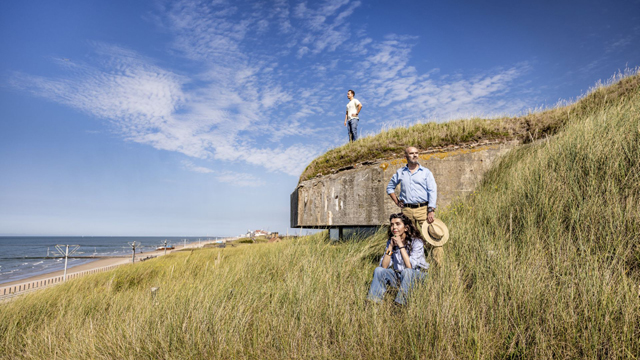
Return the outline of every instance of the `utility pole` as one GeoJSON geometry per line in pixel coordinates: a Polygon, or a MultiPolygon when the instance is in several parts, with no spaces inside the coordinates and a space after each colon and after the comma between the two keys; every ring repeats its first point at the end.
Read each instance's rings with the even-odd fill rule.
{"type": "Polygon", "coordinates": [[[66,283],[67,273],[68,258],[69,252],[69,245],[66,245],[65,263],[64,268],[64,280],[66,283]]]}
{"type": "Polygon", "coordinates": [[[135,261],[135,252],[136,246],[141,245],[138,243],[134,242],[129,242],[129,244],[132,248],[132,263],[136,262],[135,261]]]}
{"type": "Polygon", "coordinates": [[[56,245],[56,248],[61,255],[65,257],[64,273],[63,280],[64,281],[66,281],[67,277],[67,273],[68,259],[69,255],[71,255],[76,252],[79,247],[79,245],[63,245],[67,247],[65,248],[67,249],[63,250],[62,245],[56,245]],[[73,246],[71,252],[69,252],[69,246],[73,246]]]}

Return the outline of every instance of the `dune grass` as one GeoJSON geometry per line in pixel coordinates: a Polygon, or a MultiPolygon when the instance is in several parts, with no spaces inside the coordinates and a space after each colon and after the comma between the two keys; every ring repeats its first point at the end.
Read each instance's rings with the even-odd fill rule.
{"type": "MultiPolygon", "coordinates": [[[[526,143],[557,134],[571,118],[582,118],[594,110],[615,102],[620,98],[626,98],[640,91],[640,75],[626,77],[611,86],[603,86],[592,92],[575,103],[517,117],[504,117],[493,119],[474,118],[440,123],[431,122],[418,124],[408,127],[393,128],[358,140],[330,150],[312,161],[299,177],[301,182],[319,175],[325,175],[342,168],[369,161],[403,157],[404,149],[408,146],[414,146],[423,150],[446,147],[452,145],[463,145],[486,141],[509,141],[516,140],[526,143]]],[[[619,80],[620,75],[611,80],[619,80]]]]}
{"type": "Polygon", "coordinates": [[[446,247],[446,267],[430,270],[426,281],[415,288],[407,307],[395,308],[390,295],[381,306],[365,302],[366,292],[385,243],[384,229],[371,237],[332,244],[324,233],[275,243],[179,252],[139,264],[121,267],[114,271],[80,278],[0,305],[0,357],[43,359],[173,359],[196,358],[244,359],[339,359],[640,358],[640,92],[636,91],[613,102],[602,102],[577,116],[570,114],[561,132],[545,141],[532,143],[513,150],[490,170],[475,193],[438,214],[450,227],[451,240],[446,247]],[[154,300],[150,287],[160,287],[154,300]]]}

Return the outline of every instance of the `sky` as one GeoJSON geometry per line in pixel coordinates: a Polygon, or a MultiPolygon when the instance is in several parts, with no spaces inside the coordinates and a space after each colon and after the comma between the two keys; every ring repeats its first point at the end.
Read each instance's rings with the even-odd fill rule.
{"type": "Polygon", "coordinates": [[[347,129],[343,126],[347,90],[352,88],[363,105],[359,127],[361,136],[373,135],[384,129],[424,122],[442,122],[473,116],[517,115],[579,98],[600,80],[605,81],[620,71],[640,66],[640,0],[626,1],[325,1],[192,1],[67,0],[63,1],[0,1],[0,144],[0,235],[101,236],[234,236],[252,228],[287,233],[289,224],[289,200],[305,167],[315,157],[348,141],[347,129]]]}

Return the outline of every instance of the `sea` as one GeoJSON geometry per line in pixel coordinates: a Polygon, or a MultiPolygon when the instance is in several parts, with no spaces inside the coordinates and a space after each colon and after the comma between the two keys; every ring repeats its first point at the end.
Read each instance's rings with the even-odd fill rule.
{"type": "MultiPolygon", "coordinates": [[[[181,245],[195,243],[200,241],[221,239],[223,237],[18,237],[0,236],[0,287],[4,283],[11,282],[64,269],[64,256],[56,248],[66,251],[66,245],[70,245],[69,252],[78,246],[75,252],[71,256],[89,257],[94,256],[117,256],[132,255],[132,248],[130,243],[136,242],[136,254],[150,252],[163,245],[166,239],[168,245],[181,245]]],[[[90,259],[68,258],[68,269],[93,261],[98,259],[90,259]]]]}

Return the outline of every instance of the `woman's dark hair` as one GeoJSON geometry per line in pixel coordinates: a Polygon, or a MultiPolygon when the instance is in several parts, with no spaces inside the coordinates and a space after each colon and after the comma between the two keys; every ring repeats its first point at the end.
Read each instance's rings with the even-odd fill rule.
{"type": "MultiPolygon", "coordinates": [[[[397,213],[390,216],[389,221],[396,218],[401,219],[404,225],[407,229],[406,242],[406,246],[410,252],[412,248],[412,240],[417,239],[424,242],[421,232],[417,229],[415,225],[413,220],[409,219],[407,216],[402,213],[397,213]]],[[[388,231],[388,237],[391,238],[394,236],[391,230],[391,226],[389,226],[388,231]]]]}

